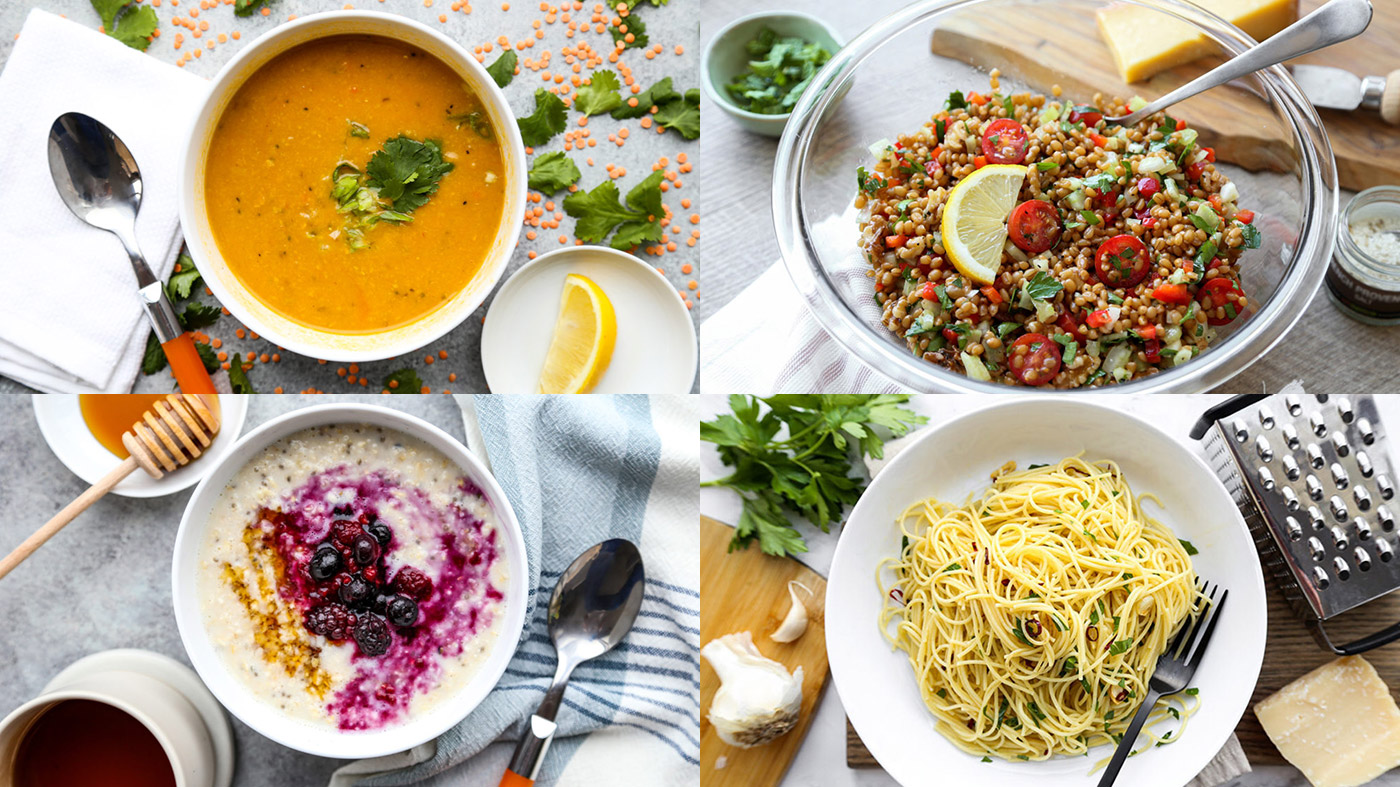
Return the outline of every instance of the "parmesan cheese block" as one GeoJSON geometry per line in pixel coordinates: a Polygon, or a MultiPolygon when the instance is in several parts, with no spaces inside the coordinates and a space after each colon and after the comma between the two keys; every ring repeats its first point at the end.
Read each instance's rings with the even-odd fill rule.
{"type": "MultiPolygon", "coordinates": [[[[1209,41],[1192,26],[1149,8],[1113,2],[1097,11],[1097,18],[1100,34],[1110,49],[1124,82],[1144,80],[1166,69],[1189,62],[1217,51],[1217,45],[1209,41]]],[[[1194,0],[1195,4],[1232,22],[1257,40],[1263,40],[1297,20],[1297,0],[1194,0]]]]}
{"type": "Polygon", "coordinates": [[[1355,787],[1371,781],[1393,767],[1400,766],[1400,711],[1387,686],[1369,662],[1358,656],[1340,658],[1296,680],[1255,706],[1255,715],[1282,755],[1303,773],[1315,787],[1355,787]]]}

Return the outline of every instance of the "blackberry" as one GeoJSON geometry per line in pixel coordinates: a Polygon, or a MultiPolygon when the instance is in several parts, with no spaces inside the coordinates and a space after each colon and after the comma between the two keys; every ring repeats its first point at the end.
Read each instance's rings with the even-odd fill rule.
{"type": "Polygon", "coordinates": [[[396,596],[387,604],[387,616],[390,622],[397,626],[404,627],[412,626],[417,623],[419,610],[417,604],[411,599],[405,596],[396,596]]]}
{"type": "Polygon", "coordinates": [[[343,565],[340,553],[332,544],[324,543],[317,548],[307,567],[310,575],[315,581],[326,581],[340,571],[343,565]]]}
{"type": "Polygon", "coordinates": [[[353,631],[353,636],[362,653],[368,656],[379,656],[387,652],[393,638],[384,619],[376,615],[368,614],[363,616],[353,631]]]}
{"type": "Polygon", "coordinates": [[[359,564],[365,566],[372,565],[379,556],[380,550],[378,542],[371,536],[362,532],[354,537],[350,543],[353,559],[359,564]]]}
{"type": "Polygon", "coordinates": [[[344,640],[350,636],[352,623],[352,615],[349,609],[340,604],[330,603],[314,607],[306,612],[304,618],[304,625],[309,632],[323,636],[332,641],[344,640]]]}
{"type": "Polygon", "coordinates": [[[410,597],[419,601],[423,601],[432,593],[433,587],[432,581],[419,569],[409,566],[400,569],[394,579],[394,587],[401,592],[410,597]]]}
{"type": "Polygon", "coordinates": [[[362,577],[354,576],[347,582],[339,587],[338,594],[341,601],[349,606],[357,606],[371,597],[374,587],[362,577]]]}

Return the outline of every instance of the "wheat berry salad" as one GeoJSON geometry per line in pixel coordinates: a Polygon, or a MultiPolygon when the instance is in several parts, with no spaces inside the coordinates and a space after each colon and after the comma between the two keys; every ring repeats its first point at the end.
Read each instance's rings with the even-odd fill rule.
{"type": "Polygon", "coordinates": [[[316,427],[297,432],[267,447],[233,476],[214,505],[199,551],[198,603],[205,627],[227,670],[258,696],[292,718],[314,726],[351,731],[380,729],[398,724],[459,693],[484,664],[498,639],[505,611],[506,555],[498,518],[482,491],[445,455],[415,438],[373,425],[351,424],[316,427]]]}
{"type": "Polygon", "coordinates": [[[1214,166],[1215,152],[1198,144],[1197,131],[1161,112],[1130,128],[1105,121],[1142,104],[1095,95],[1088,105],[1046,95],[998,93],[998,73],[993,70],[990,94],[952,92],[942,109],[921,128],[871,146],[875,162],[857,171],[861,243],[885,326],[925,360],[979,380],[1018,385],[1076,388],[1137,379],[1183,363],[1209,349],[1219,327],[1247,317],[1254,307],[1241,286],[1238,266],[1242,253],[1262,243],[1253,212],[1239,207],[1237,188],[1214,166]]]}

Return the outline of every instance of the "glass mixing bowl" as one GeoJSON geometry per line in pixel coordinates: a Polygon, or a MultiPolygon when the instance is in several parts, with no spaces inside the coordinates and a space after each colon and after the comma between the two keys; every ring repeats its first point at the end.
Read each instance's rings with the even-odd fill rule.
{"type": "MultiPolygon", "coordinates": [[[[1001,69],[1001,93],[1028,91],[1050,95],[1055,84],[1076,102],[1089,102],[1100,85],[1105,95],[1139,96],[1152,101],[1256,43],[1236,26],[1181,0],[930,0],[912,5],[877,22],[836,54],[800,99],[782,137],[775,164],[772,196],[776,230],[786,267],[813,314],[831,336],[868,365],[905,387],[924,391],[1008,392],[1006,385],[977,381],[914,356],[901,338],[882,326],[867,263],[861,255],[855,198],[857,167],[873,165],[872,143],[915,131],[940,110],[952,90],[988,92],[990,70],[1001,69]],[[1095,11],[1111,2],[1128,3],[1200,31],[1209,56],[1129,86],[1118,80],[1111,55],[1093,25],[1095,11]]],[[[1286,70],[1279,65],[1177,104],[1167,111],[1200,131],[1200,145],[1216,147],[1217,167],[1238,186],[1240,207],[1254,209],[1264,243],[1241,258],[1243,285],[1254,305],[1251,313],[1220,329],[1214,344],[1197,358],[1150,376],[1088,390],[1124,393],[1207,390],[1223,384],[1273,347],[1302,315],[1321,284],[1334,244],[1338,195],[1333,153],[1317,114],[1286,70]]]]}

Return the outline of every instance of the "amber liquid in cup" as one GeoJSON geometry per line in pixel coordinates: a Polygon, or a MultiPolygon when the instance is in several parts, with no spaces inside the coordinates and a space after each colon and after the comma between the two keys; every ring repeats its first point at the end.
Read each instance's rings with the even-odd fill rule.
{"type": "Polygon", "coordinates": [[[175,787],[176,782],[169,758],[161,744],[146,726],[122,710],[104,703],[90,700],[66,700],[57,703],[42,713],[24,732],[14,756],[11,784],[15,787],[76,787],[82,785],[101,785],[105,787],[175,787]]]}
{"type": "MultiPolygon", "coordinates": [[[[89,430],[101,445],[121,459],[128,459],[129,453],[122,443],[122,435],[131,429],[155,403],[166,398],[164,394],[81,394],[79,398],[80,411],[89,430]]],[[[218,398],[212,398],[211,408],[215,415],[219,415],[218,398]]]]}

